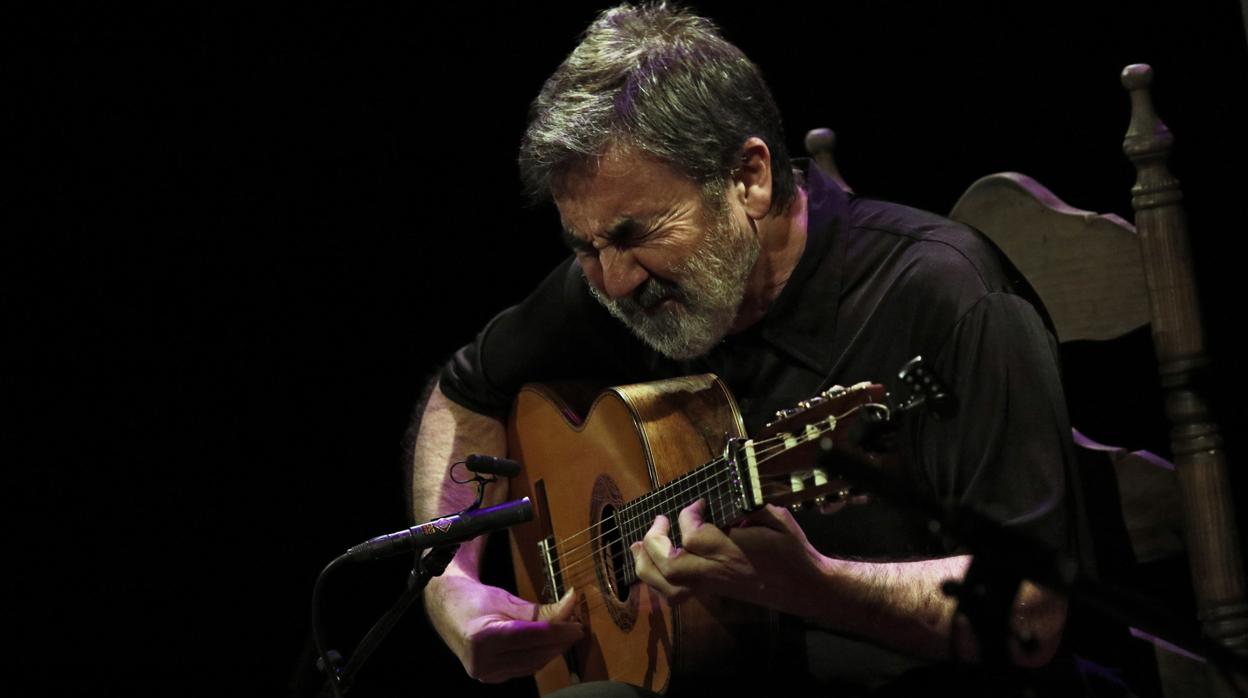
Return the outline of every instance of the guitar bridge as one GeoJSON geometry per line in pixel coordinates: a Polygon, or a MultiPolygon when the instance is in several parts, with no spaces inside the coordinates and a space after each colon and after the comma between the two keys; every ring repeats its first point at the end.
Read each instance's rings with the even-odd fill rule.
{"type": "Polygon", "coordinates": [[[563,597],[565,590],[561,581],[562,577],[557,549],[553,536],[549,536],[538,541],[539,552],[543,563],[543,569],[545,576],[545,603],[554,603],[563,597]]]}

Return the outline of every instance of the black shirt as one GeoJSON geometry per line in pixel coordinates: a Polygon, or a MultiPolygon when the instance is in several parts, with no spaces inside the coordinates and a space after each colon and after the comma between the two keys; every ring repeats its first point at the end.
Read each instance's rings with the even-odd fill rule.
{"type": "MultiPolygon", "coordinates": [[[[451,400],[483,414],[504,415],[521,384],[536,381],[590,379],[608,386],[711,371],[725,380],[740,404],[748,431],[754,432],[776,412],[833,385],[870,381],[888,383],[908,359],[921,354],[957,395],[962,405],[953,419],[938,421],[922,414],[906,420],[899,443],[904,478],[929,497],[970,506],[1055,548],[1067,547],[1064,502],[1066,469],[1073,457],[1054,340],[1033,293],[991,243],[974,230],[927,212],[846,193],[813,166],[807,176],[809,211],[806,248],[790,279],[763,319],[742,333],[728,336],[705,357],[689,361],[668,360],[642,344],[591,297],[574,258],[559,265],[527,299],[496,316],[472,343],[459,350],[441,373],[441,388],[451,400]]],[[[798,516],[813,544],[825,554],[885,559],[929,557],[953,553],[927,532],[926,527],[882,500],[827,516],[798,516]]]]}
{"type": "MultiPolygon", "coordinates": [[[[726,338],[703,358],[673,362],[646,347],[591,297],[575,259],[564,261],[526,300],[496,316],[474,341],[457,352],[441,373],[441,388],[453,401],[481,413],[503,416],[525,382],[576,379],[614,385],[706,372],[718,374],[732,389],[751,434],[781,410],[830,386],[869,381],[890,384],[897,371],[912,357],[921,354],[961,401],[955,417],[938,421],[923,412],[905,417],[897,439],[901,476],[923,496],[971,508],[1052,549],[1074,552],[1067,525],[1067,474],[1074,457],[1058,366],[1056,342],[1038,299],[1001,253],[977,231],[930,213],[846,193],[814,167],[807,166],[808,238],[798,265],[764,318],[745,331],[726,338]]],[[[848,506],[832,516],[806,512],[795,515],[814,546],[826,555],[881,560],[923,559],[963,552],[963,547],[934,537],[924,520],[882,498],[872,496],[866,504],[848,506]]],[[[823,685],[850,692],[878,686],[972,686],[993,673],[979,668],[931,665],[814,629],[807,633],[808,671],[823,685]]],[[[1068,656],[1036,677],[1024,671],[1022,680],[1034,686],[1070,669],[1068,656]]],[[[998,692],[996,680],[983,684],[985,696],[998,692]]]]}

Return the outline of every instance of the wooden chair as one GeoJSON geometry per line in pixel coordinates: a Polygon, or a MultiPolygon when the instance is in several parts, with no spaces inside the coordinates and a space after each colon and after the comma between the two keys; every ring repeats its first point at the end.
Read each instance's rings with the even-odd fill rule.
{"type": "MultiPolygon", "coordinates": [[[[1075,433],[1081,447],[1109,454],[1120,500],[1122,520],[1136,564],[1174,555],[1180,546],[1173,528],[1181,525],[1199,622],[1205,635],[1241,656],[1248,652],[1248,613],[1242,557],[1221,435],[1195,379],[1208,365],[1179,184],[1166,167],[1174,138],[1154,112],[1149,91],[1153,75],[1148,65],[1130,65],[1122,72],[1122,82],[1130,94],[1131,118],[1123,149],[1135,166],[1138,178],[1132,190],[1135,226],[1112,214],[1103,215],[1072,208],[1036,181],[1017,173],[992,174],[973,183],[953,208],[949,217],[977,228],[995,242],[1036,289],[1052,317],[1061,341],[1114,339],[1149,324],[1163,393],[1175,470],[1149,454],[1102,446],[1075,433]]],[[[1219,673],[1171,653],[1158,650],[1157,661],[1163,695],[1235,695],[1219,673]]],[[[808,133],[805,144],[819,167],[842,181],[832,157],[833,135],[824,128],[808,133]]]]}

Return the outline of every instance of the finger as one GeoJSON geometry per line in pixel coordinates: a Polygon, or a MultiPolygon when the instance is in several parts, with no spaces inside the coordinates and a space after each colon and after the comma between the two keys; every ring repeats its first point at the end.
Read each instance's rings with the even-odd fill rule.
{"type": "Polygon", "coordinates": [[[678,553],[669,538],[670,524],[665,516],[659,515],[645,535],[642,542],[646,552],[650,557],[652,561],[662,564],[678,553]]]}
{"type": "Polygon", "coordinates": [[[565,622],[574,622],[579,596],[575,589],[569,589],[560,600],[552,604],[539,605],[536,609],[536,620],[552,622],[560,621],[565,622]]]}
{"type": "Polygon", "coordinates": [[[705,507],[705,501],[700,499],[698,501],[681,511],[678,521],[681,528],[682,546],[685,552],[692,554],[692,558],[686,556],[682,561],[681,572],[693,573],[704,567],[698,559],[702,557],[721,558],[730,552],[723,547],[729,542],[726,536],[716,525],[708,525],[702,517],[705,507]]]}
{"type": "Polygon", "coordinates": [[[704,524],[703,511],[705,504],[703,499],[698,499],[692,504],[682,509],[678,516],[678,523],[683,539],[691,534],[704,524]]]}
{"type": "Polygon", "coordinates": [[[640,542],[633,544],[630,548],[634,555],[635,568],[638,578],[671,603],[679,603],[690,595],[690,588],[671,583],[658,568],[650,556],[646,546],[640,542]]]}
{"type": "Polygon", "coordinates": [[[670,532],[670,520],[664,515],[661,514],[656,516],[655,521],[647,531],[646,536],[653,534],[667,537],[670,532]]]}

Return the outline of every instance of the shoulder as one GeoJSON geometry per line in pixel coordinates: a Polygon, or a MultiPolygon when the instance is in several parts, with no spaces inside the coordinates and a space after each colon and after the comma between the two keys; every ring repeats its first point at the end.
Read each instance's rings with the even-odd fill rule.
{"type": "Polygon", "coordinates": [[[886,279],[890,294],[897,302],[912,302],[923,307],[928,313],[935,311],[949,319],[958,317],[989,293],[1015,293],[1019,284],[1016,272],[992,242],[973,228],[929,212],[902,205],[861,197],[851,199],[846,253],[848,282],[853,283],[855,277],[886,279]]]}
{"type": "Polygon", "coordinates": [[[552,270],[524,300],[496,314],[473,340],[456,352],[441,373],[443,390],[453,401],[483,414],[504,414],[521,385],[531,382],[584,379],[611,372],[617,358],[631,348],[626,331],[591,296],[575,262],[568,258],[552,270]]]}
{"type": "Polygon", "coordinates": [[[936,214],[907,206],[863,197],[854,197],[850,207],[851,234],[863,248],[884,247],[896,259],[895,264],[905,268],[916,280],[936,283],[941,288],[957,283],[984,293],[1011,290],[1008,263],[996,247],[983,234],[968,226],[936,214]]]}

